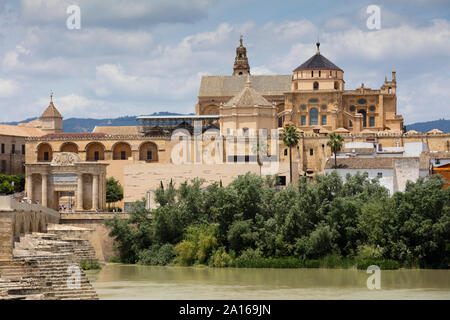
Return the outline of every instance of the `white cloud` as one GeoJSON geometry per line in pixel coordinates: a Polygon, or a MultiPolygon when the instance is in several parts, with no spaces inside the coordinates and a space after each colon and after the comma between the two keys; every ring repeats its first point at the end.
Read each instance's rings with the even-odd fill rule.
{"type": "Polygon", "coordinates": [[[13,80],[1,79],[0,77],[0,98],[6,98],[14,96],[17,92],[18,92],[19,88],[18,84],[14,81],[13,80]]]}
{"type": "Polygon", "coordinates": [[[251,68],[251,74],[254,75],[271,75],[275,74],[274,72],[265,66],[256,66],[251,68]]]}
{"type": "Polygon", "coordinates": [[[65,12],[69,5],[76,4],[80,6],[81,12],[81,25],[92,26],[125,27],[134,27],[138,25],[149,25],[167,22],[173,22],[190,23],[206,17],[208,10],[216,1],[212,0],[154,0],[150,1],[144,0],[79,0],[73,3],[63,0],[21,0],[22,15],[25,22],[33,24],[46,23],[64,23],[69,15],[65,12]]]}

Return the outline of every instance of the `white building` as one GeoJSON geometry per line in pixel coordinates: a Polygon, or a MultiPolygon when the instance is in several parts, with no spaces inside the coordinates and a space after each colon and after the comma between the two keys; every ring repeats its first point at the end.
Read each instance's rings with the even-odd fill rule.
{"type": "Polygon", "coordinates": [[[420,177],[425,177],[429,175],[430,171],[429,159],[424,155],[413,157],[402,156],[403,154],[395,157],[391,156],[368,156],[366,155],[337,157],[337,168],[334,167],[335,163],[334,158],[329,158],[326,163],[324,173],[330,173],[335,169],[345,182],[347,174],[354,175],[359,172],[362,173],[367,172],[370,179],[378,178],[381,185],[387,188],[391,195],[397,191],[404,191],[408,180],[414,182],[420,177]]]}

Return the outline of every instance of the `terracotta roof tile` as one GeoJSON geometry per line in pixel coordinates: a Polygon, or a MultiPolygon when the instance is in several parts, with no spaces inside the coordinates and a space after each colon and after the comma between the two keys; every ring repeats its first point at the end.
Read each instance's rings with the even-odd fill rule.
{"type": "Polygon", "coordinates": [[[102,133],[110,135],[138,135],[138,130],[137,126],[96,126],[92,132],[95,133],[102,133]]]}
{"type": "Polygon", "coordinates": [[[57,110],[52,101],[51,101],[49,105],[42,115],[41,118],[62,118],[62,116],[58,110],[57,110]]]}
{"type": "Polygon", "coordinates": [[[30,127],[24,126],[12,125],[0,124],[0,135],[13,136],[27,137],[34,136],[40,136],[44,135],[44,132],[37,128],[30,127]]]}
{"type": "MultiPolygon", "coordinates": [[[[219,96],[232,97],[236,95],[244,89],[247,77],[243,76],[202,76],[198,97],[212,97],[219,96]]],[[[283,95],[283,93],[291,90],[291,85],[292,75],[255,75],[251,77],[252,87],[262,95],[283,95]]]]}

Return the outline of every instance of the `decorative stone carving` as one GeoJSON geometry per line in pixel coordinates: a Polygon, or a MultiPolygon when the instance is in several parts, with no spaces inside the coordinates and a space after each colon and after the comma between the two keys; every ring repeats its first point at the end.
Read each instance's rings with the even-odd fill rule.
{"type": "Polygon", "coordinates": [[[57,154],[50,164],[53,166],[69,166],[82,161],[80,157],[75,153],[67,152],[62,152],[58,154],[57,154]]]}

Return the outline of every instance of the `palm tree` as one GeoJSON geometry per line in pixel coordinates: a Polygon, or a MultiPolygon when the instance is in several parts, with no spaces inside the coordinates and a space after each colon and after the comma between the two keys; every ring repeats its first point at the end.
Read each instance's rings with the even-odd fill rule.
{"type": "Polygon", "coordinates": [[[337,152],[339,152],[342,148],[344,142],[344,138],[338,134],[334,133],[331,133],[329,136],[329,141],[327,142],[327,146],[329,146],[334,154],[335,163],[334,167],[336,170],[337,166],[337,152]]]}
{"type": "Polygon", "coordinates": [[[290,182],[292,183],[293,179],[292,174],[292,154],[291,150],[293,146],[294,147],[297,146],[300,138],[300,136],[295,126],[291,125],[288,125],[283,129],[282,134],[282,139],[284,144],[289,148],[290,176],[290,182]]]}
{"type": "Polygon", "coordinates": [[[267,157],[267,144],[264,142],[260,142],[259,136],[258,138],[257,136],[257,141],[252,146],[252,153],[256,154],[257,158],[257,162],[259,166],[260,170],[260,177],[261,175],[261,170],[263,163],[263,156],[266,155],[267,157]]]}

